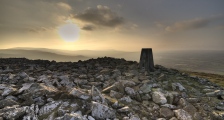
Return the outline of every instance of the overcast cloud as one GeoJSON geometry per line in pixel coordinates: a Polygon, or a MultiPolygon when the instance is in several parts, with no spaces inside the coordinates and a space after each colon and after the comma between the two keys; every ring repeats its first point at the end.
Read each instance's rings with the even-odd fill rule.
{"type": "Polygon", "coordinates": [[[118,14],[114,12],[107,6],[98,5],[96,8],[88,8],[84,11],[74,15],[74,18],[79,19],[88,23],[90,23],[101,26],[111,27],[115,27],[123,24],[124,22],[124,18],[120,16],[116,15],[118,14]]]}

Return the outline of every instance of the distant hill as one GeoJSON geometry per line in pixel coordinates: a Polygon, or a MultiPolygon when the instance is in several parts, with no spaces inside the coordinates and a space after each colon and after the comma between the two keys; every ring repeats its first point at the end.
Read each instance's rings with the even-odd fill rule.
{"type": "Polygon", "coordinates": [[[30,59],[44,59],[48,60],[63,61],[71,61],[86,60],[91,58],[85,56],[79,55],[73,55],[75,56],[68,55],[64,55],[51,52],[49,52],[38,50],[31,50],[15,49],[1,49],[0,52],[0,57],[3,58],[15,57],[18,58],[24,57],[30,59]]]}

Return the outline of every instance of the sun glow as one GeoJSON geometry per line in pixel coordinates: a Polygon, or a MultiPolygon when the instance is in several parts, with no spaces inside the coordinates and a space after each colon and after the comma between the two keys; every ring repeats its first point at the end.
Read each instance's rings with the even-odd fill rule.
{"type": "Polygon", "coordinates": [[[68,23],[68,24],[63,25],[59,27],[58,32],[61,38],[67,42],[73,42],[77,40],[78,40],[79,36],[79,29],[76,25],[72,23],[68,23]]]}

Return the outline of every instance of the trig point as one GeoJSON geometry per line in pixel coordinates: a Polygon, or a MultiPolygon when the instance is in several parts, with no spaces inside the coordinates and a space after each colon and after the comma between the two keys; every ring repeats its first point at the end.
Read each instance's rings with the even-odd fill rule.
{"type": "Polygon", "coordinates": [[[154,64],[153,57],[152,48],[142,48],[141,54],[140,58],[139,67],[142,68],[144,67],[146,71],[151,72],[149,71],[154,71],[154,64]]]}

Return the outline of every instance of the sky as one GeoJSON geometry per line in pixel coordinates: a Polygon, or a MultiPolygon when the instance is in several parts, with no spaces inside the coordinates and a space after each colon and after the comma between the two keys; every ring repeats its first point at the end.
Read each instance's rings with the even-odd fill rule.
{"type": "Polygon", "coordinates": [[[152,48],[157,51],[180,50],[224,50],[224,0],[0,0],[0,49],[4,49],[16,47],[25,47],[44,48],[70,50],[107,50],[138,51],[142,48],[152,48]]]}

